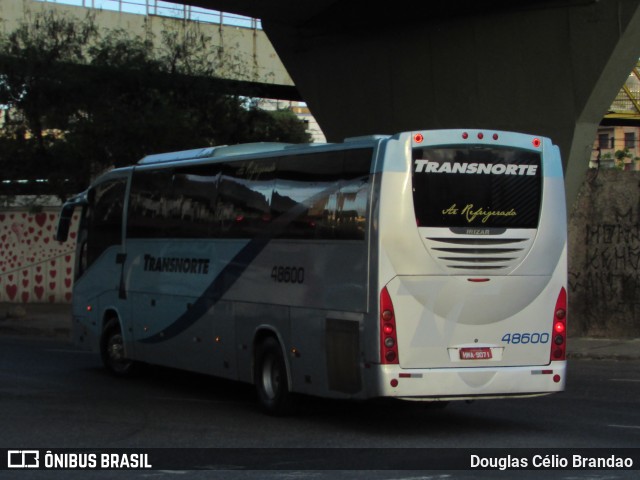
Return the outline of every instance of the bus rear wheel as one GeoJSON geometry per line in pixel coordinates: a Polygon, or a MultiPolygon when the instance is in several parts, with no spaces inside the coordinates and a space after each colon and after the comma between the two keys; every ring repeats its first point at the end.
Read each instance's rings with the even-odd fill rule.
{"type": "Polygon", "coordinates": [[[106,323],[101,338],[101,356],[103,364],[108,371],[114,375],[120,377],[125,377],[130,376],[136,371],[136,362],[125,357],[124,340],[118,320],[115,318],[111,318],[106,323]]]}
{"type": "Polygon", "coordinates": [[[256,350],[254,374],[254,382],[259,402],[262,409],[266,414],[277,416],[282,416],[291,413],[293,406],[293,395],[289,390],[286,366],[284,357],[280,345],[276,339],[272,337],[268,337],[259,344],[256,350]]]}

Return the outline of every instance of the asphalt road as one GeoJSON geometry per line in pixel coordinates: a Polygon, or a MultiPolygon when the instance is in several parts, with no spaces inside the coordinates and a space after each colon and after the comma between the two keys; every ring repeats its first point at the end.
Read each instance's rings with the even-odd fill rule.
{"type": "MultiPolygon", "coordinates": [[[[293,448],[344,448],[375,449],[376,454],[404,451],[409,448],[534,448],[640,448],[640,362],[577,360],[570,362],[567,390],[560,394],[530,399],[481,401],[470,403],[452,403],[444,410],[432,409],[421,403],[399,402],[344,402],[302,398],[296,415],[284,418],[272,418],[259,412],[251,386],[167,369],[151,368],[138,378],[125,380],[112,377],[102,369],[98,358],[59,341],[24,337],[0,337],[0,448],[162,448],[179,447],[202,448],[277,448],[290,455],[293,448]]],[[[92,472],[92,478],[196,478],[329,478],[406,479],[477,478],[479,472],[358,471],[334,472],[329,456],[320,471],[300,469],[283,472],[263,471],[254,476],[249,472],[236,471],[190,472],[165,471],[127,472],[92,472]]],[[[638,478],[638,471],[608,471],[604,472],[564,471],[544,472],[544,478],[584,478],[595,479],[638,478]]],[[[71,472],[88,479],[88,472],[32,471],[25,478],[72,478],[71,472]]],[[[519,471],[512,477],[504,477],[510,472],[493,472],[482,478],[540,478],[543,472],[519,471]]],[[[5,478],[23,478],[19,474],[5,478]]]]}

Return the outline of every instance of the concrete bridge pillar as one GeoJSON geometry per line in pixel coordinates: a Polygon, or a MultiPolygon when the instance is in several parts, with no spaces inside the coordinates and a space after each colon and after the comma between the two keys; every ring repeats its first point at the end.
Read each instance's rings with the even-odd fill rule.
{"type": "Polygon", "coordinates": [[[331,25],[278,23],[276,19],[263,20],[264,29],[302,95],[330,141],[338,141],[347,136],[435,128],[481,128],[523,131],[551,137],[560,146],[565,164],[568,200],[573,201],[587,167],[597,127],[640,54],[640,2],[636,0],[587,0],[560,2],[502,2],[499,8],[482,12],[481,2],[461,2],[460,6],[473,4],[474,12],[456,11],[441,15],[429,15],[429,8],[412,12],[411,2],[403,3],[402,14],[384,18],[384,10],[374,21],[342,24],[335,18],[331,25]]]}

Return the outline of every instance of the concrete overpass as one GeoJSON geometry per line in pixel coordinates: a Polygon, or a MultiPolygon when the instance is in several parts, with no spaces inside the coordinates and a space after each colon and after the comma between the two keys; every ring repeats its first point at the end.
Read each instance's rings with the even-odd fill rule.
{"type": "MultiPolygon", "coordinates": [[[[84,19],[87,14],[92,14],[97,27],[101,30],[122,29],[133,35],[152,40],[160,48],[163,31],[200,33],[210,39],[212,50],[210,54],[211,61],[215,63],[218,76],[212,83],[216,83],[218,87],[240,95],[288,100],[299,100],[300,96],[287,72],[263,30],[259,29],[255,24],[246,27],[223,23],[221,18],[212,14],[210,21],[186,21],[182,18],[153,13],[158,9],[150,9],[154,4],[151,0],[145,1],[120,0],[120,10],[107,10],[89,7],[95,3],[89,0],[77,3],[85,3],[86,7],[34,0],[0,0],[0,32],[8,33],[14,30],[20,23],[33,16],[44,11],[53,10],[60,14],[84,19]],[[138,14],[132,12],[139,10],[138,14]]],[[[177,13],[171,10],[168,14],[177,13]]]]}
{"type": "Polygon", "coordinates": [[[265,32],[330,142],[349,136],[416,129],[456,127],[501,129],[530,132],[552,137],[561,148],[566,167],[568,200],[575,198],[589,160],[596,129],[640,55],[640,2],[636,0],[453,0],[434,2],[414,2],[403,0],[380,4],[361,0],[173,0],[178,2],[260,18],[265,32]]]}

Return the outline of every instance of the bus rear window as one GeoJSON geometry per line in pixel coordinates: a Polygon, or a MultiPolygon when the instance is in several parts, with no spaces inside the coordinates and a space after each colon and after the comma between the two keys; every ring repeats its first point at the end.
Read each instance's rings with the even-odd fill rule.
{"type": "Polygon", "coordinates": [[[413,153],[413,198],[418,226],[451,228],[470,227],[495,228],[537,228],[540,209],[542,181],[541,158],[539,153],[521,149],[493,147],[489,148],[471,148],[466,147],[414,148],[413,153]]]}

